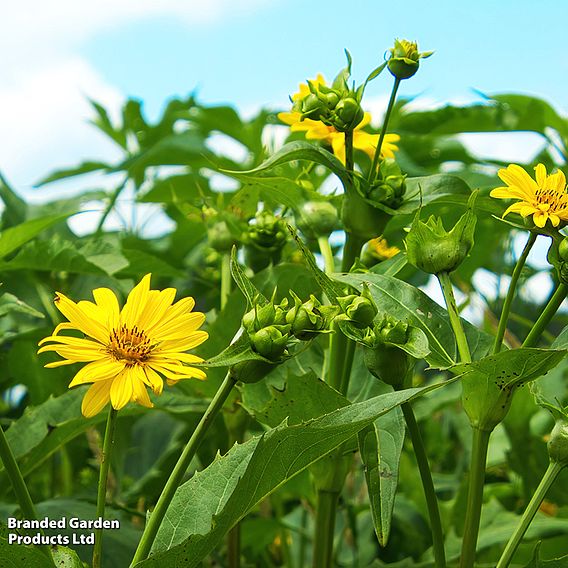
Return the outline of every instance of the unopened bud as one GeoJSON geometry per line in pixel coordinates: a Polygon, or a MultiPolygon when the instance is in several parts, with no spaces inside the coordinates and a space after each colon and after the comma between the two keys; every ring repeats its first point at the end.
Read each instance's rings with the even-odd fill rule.
{"type": "Polygon", "coordinates": [[[417,43],[406,40],[395,40],[394,47],[390,49],[390,57],[387,63],[388,68],[392,75],[398,79],[403,80],[411,77],[418,71],[419,65],[419,59],[431,56],[433,52],[425,52],[419,53],[417,43]]]}
{"type": "Polygon", "coordinates": [[[568,421],[565,417],[557,421],[551,433],[547,446],[550,459],[555,462],[565,467],[568,466],[568,421]]]}
{"type": "Polygon", "coordinates": [[[290,338],[289,333],[291,325],[272,325],[259,330],[250,336],[251,344],[255,351],[264,357],[272,361],[278,361],[285,352],[287,343],[290,338]]]}

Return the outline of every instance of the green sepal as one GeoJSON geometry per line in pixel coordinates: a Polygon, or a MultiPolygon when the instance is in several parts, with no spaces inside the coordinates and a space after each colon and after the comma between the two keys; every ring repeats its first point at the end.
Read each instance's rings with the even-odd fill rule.
{"type": "Polygon", "coordinates": [[[442,272],[450,272],[456,269],[467,256],[474,244],[474,235],[477,218],[473,212],[473,208],[478,191],[474,191],[468,201],[468,209],[460,218],[454,227],[449,231],[445,230],[441,218],[432,216],[426,222],[420,221],[420,211],[417,212],[405,241],[408,261],[419,269],[431,274],[438,274],[442,272]]]}
{"type": "Polygon", "coordinates": [[[563,419],[557,420],[548,440],[547,445],[548,453],[551,460],[552,461],[564,467],[568,466],[568,419],[564,417],[563,419]]]}

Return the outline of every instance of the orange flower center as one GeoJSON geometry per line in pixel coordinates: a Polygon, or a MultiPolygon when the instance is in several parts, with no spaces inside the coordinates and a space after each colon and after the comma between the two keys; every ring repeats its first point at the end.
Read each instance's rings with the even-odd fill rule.
{"type": "Polygon", "coordinates": [[[535,194],[539,208],[546,211],[557,212],[562,210],[568,207],[568,195],[566,191],[560,192],[554,189],[538,189],[535,194]]]}
{"type": "Polygon", "coordinates": [[[135,326],[130,329],[123,324],[119,329],[115,329],[111,332],[107,348],[107,352],[118,361],[126,361],[127,364],[132,365],[146,361],[149,357],[154,346],[144,332],[140,330],[135,326]]]}

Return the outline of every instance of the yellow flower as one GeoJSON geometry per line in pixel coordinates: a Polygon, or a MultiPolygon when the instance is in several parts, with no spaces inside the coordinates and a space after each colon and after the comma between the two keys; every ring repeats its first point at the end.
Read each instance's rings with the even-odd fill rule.
{"type": "MultiPolygon", "coordinates": [[[[306,97],[311,93],[308,83],[300,83],[299,86],[299,91],[291,96],[293,102],[304,99],[306,97]]],[[[311,81],[316,87],[322,85],[326,85],[325,77],[319,72],[315,79],[311,81]]]]}
{"type": "Polygon", "coordinates": [[[114,293],[108,288],[93,289],[94,303],[89,301],[74,302],[60,293],[56,293],[55,305],[68,321],[57,325],[52,335],[43,339],[40,344],[51,343],[40,348],[38,353],[54,351],[65,359],[46,364],[45,368],[78,363],[88,363],[76,373],[69,387],[93,382],[82,401],[82,414],[87,417],[92,417],[102,410],[109,401],[117,411],[132,401],[147,407],[153,407],[146,389],[148,385],[158,396],[163,390],[163,376],[169,384],[174,384],[179,380],[187,378],[205,379],[206,375],[202,370],[186,365],[201,362],[201,358],[184,352],[203,343],[209,337],[206,332],[197,330],[205,320],[204,313],[192,312],[195,302],[190,296],[173,304],[176,289],[150,290],[150,273],[130,292],[122,311],[114,293]],[[85,337],[59,335],[60,330],[76,330],[85,337]]]}
{"type": "MultiPolygon", "coordinates": [[[[277,115],[281,121],[289,125],[292,132],[304,132],[307,140],[319,140],[330,145],[338,159],[345,164],[345,135],[331,126],[326,125],[319,121],[308,119],[301,120],[301,112],[282,112],[277,115]]],[[[371,115],[367,112],[362,120],[353,131],[353,145],[355,149],[363,150],[372,160],[378,143],[379,135],[366,132],[361,130],[371,122],[371,115]]],[[[394,153],[398,148],[395,143],[400,140],[400,136],[396,134],[386,134],[382,144],[381,153],[381,158],[394,158],[394,153]]]]}
{"type": "Polygon", "coordinates": [[[524,218],[532,215],[534,223],[538,228],[543,228],[549,219],[554,227],[568,222],[568,195],[566,191],[566,179],[564,173],[560,170],[552,174],[547,174],[546,167],[542,164],[538,164],[535,168],[535,180],[522,168],[514,163],[503,169],[499,170],[498,175],[508,186],[492,189],[490,196],[502,199],[517,199],[517,202],[508,207],[503,216],[511,212],[518,213],[524,218]]]}
{"type": "Polygon", "coordinates": [[[389,246],[387,240],[381,236],[370,240],[367,244],[367,251],[379,260],[382,261],[392,258],[400,252],[399,248],[395,246],[389,246]]]}

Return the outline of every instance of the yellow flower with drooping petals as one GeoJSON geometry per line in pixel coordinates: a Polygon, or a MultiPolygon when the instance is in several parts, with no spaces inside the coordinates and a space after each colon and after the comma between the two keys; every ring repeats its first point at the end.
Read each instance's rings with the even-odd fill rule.
{"type": "Polygon", "coordinates": [[[370,240],[367,244],[367,251],[379,260],[382,261],[387,260],[397,255],[400,251],[399,247],[394,246],[390,246],[385,238],[381,236],[375,238],[370,240]]]}
{"type": "Polygon", "coordinates": [[[511,164],[507,168],[499,170],[498,175],[508,186],[493,189],[490,193],[491,197],[503,199],[515,199],[519,200],[507,208],[503,217],[512,212],[520,214],[524,218],[532,215],[534,223],[538,228],[543,228],[549,219],[554,227],[568,223],[568,194],[566,190],[566,178],[563,172],[559,170],[552,174],[547,174],[546,167],[542,164],[538,164],[535,168],[535,180],[519,165],[511,164]]]}
{"type": "MultiPolygon", "coordinates": [[[[345,164],[345,134],[319,121],[308,119],[301,120],[301,112],[283,112],[278,114],[279,119],[290,126],[292,132],[304,132],[307,140],[319,140],[332,146],[333,152],[340,161],[345,164]]],[[[366,112],[363,119],[355,128],[353,132],[353,147],[365,152],[372,160],[379,140],[379,134],[372,134],[361,130],[371,122],[371,114],[366,112]]],[[[400,139],[399,134],[386,134],[382,143],[381,158],[394,158],[394,152],[398,150],[396,144],[400,139]]]]}
{"type": "Polygon", "coordinates": [[[146,387],[150,387],[157,396],[163,391],[163,376],[169,385],[186,378],[206,379],[204,371],[185,364],[203,362],[201,358],[185,352],[204,342],[208,337],[207,332],[198,330],[205,320],[205,314],[191,311],[196,303],[192,297],[184,298],[174,303],[176,289],[150,290],[150,273],[131,291],[122,310],[116,296],[108,287],[93,290],[94,303],[89,301],[75,302],[60,293],[56,293],[55,305],[68,321],[57,325],[52,335],[43,339],[38,353],[53,351],[65,359],[46,364],[46,368],[77,363],[88,363],[76,373],[69,387],[92,383],[82,402],[82,412],[85,417],[92,417],[101,411],[110,401],[114,409],[119,410],[132,401],[147,407],[152,406],[146,387]],[[61,330],[79,331],[84,337],[60,335],[61,330]]]}

